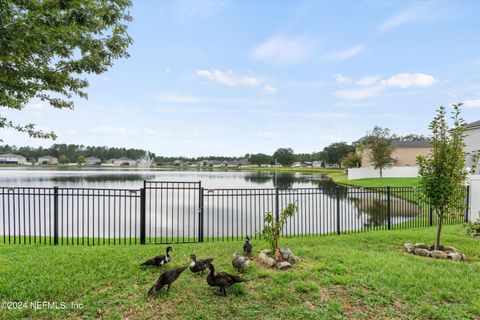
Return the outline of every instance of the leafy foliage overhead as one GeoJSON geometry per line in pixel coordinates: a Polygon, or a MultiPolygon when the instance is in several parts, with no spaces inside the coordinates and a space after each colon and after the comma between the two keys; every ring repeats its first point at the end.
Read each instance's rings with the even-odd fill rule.
{"type": "MultiPolygon", "coordinates": [[[[129,0],[1,0],[0,8],[0,106],[20,110],[32,99],[43,101],[56,108],[74,108],[73,96],[87,97],[85,90],[88,86],[88,81],[81,75],[90,74],[100,74],[108,70],[117,58],[128,57],[127,48],[133,42],[127,33],[127,23],[132,20],[127,11],[131,4],[129,0]]],[[[0,127],[14,129],[21,132],[27,132],[31,137],[42,138],[56,138],[53,132],[47,133],[37,130],[33,124],[16,124],[0,115],[0,127]]]]}

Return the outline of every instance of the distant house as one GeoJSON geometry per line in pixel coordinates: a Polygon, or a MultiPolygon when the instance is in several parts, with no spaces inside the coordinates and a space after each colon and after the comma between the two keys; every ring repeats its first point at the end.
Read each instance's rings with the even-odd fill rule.
{"type": "Polygon", "coordinates": [[[90,156],[85,159],[85,164],[88,165],[101,165],[102,162],[101,159],[98,158],[94,156],[90,156]]]}
{"type": "Polygon", "coordinates": [[[301,163],[303,162],[296,161],[298,162],[294,162],[292,165],[292,167],[296,168],[305,166],[301,163]]]}
{"type": "Polygon", "coordinates": [[[13,154],[3,154],[1,155],[0,156],[0,164],[27,164],[27,160],[24,156],[13,154]]]}
{"type": "Polygon", "coordinates": [[[58,164],[58,158],[48,155],[44,155],[46,156],[40,156],[37,161],[37,164],[44,165],[54,165],[58,164]]]}
{"type": "Polygon", "coordinates": [[[181,160],[175,160],[174,162],[173,160],[173,165],[176,166],[183,166],[185,165],[183,161],[181,160]]]}
{"type": "Polygon", "coordinates": [[[119,166],[131,166],[136,165],[137,161],[134,160],[127,157],[119,157],[121,158],[112,159],[111,161],[114,165],[119,166]]]}
{"type": "MultiPolygon", "coordinates": [[[[480,152],[480,120],[478,121],[467,124],[466,129],[464,143],[465,141],[465,146],[464,150],[466,154],[466,163],[465,163],[467,167],[471,168],[473,164],[472,161],[473,156],[476,152],[480,152]]],[[[480,168],[476,167],[476,173],[480,173],[480,168]]]]}
{"type": "MultiPolygon", "coordinates": [[[[405,141],[395,140],[391,143],[394,148],[391,157],[395,160],[394,167],[417,167],[416,160],[418,155],[422,155],[426,156],[430,154],[432,150],[432,144],[427,140],[405,141]]],[[[372,165],[370,158],[369,148],[362,152],[361,167],[366,168],[371,167],[372,165]]]]}

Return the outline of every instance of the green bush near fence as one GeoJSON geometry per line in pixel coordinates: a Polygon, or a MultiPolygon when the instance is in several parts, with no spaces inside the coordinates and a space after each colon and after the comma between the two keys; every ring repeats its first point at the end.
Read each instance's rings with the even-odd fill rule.
{"type": "MultiPolygon", "coordinates": [[[[214,290],[207,285],[205,277],[196,276],[187,270],[172,287],[169,295],[161,293],[151,302],[147,302],[146,293],[163,269],[142,268],[137,265],[147,258],[164,251],[167,245],[82,246],[0,245],[0,301],[33,302],[64,302],[70,307],[72,302],[81,309],[50,309],[44,308],[0,309],[0,319],[32,318],[37,319],[91,318],[112,319],[161,319],[238,319],[242,318],[291,319],[363,319],[472,319],[480,317],[480,282],[477,277],[480,272],[480,240],[467,236],[462,226],[445,226],[444,244],[454,246],[467,255],[468,262],[430,259],[402,253],[402,244],[414,240],[433,244],[434,228],[369,232],[356,234],[286,238],[283,244],[291,248],[294,254],[300,256],[303,261],[287,272],[266,269],[254,262],[243,275],[251,281],[229,289],[227,297],[214,296],[214,290]]],[[[235,272],[230,264],[233,251],[241,250],[242,241],[221,242],[174,245],[175,251],[169,268],[188,264],[188,256],[193,253],[200,257],[213,257],[217,271],[235,272]]],[[[253,240],[254,252],[267,247],[266,241],[253,240]]]]}

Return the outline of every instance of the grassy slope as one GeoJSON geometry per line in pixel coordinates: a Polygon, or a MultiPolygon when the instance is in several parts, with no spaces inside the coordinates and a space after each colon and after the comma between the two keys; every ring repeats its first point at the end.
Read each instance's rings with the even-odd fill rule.
{"type": "MultiPolygon", "coordinates": [[[[480,317],[480,282],[478,278],[480,255],[479,239],[467,238],[460,226],[447,226],[444,231],[444,242],[455,246],[466,253],[470,260],[466,263],[435,260],[403,254],[401,248],[403,243],[409,241],[433,242],[434,228],[403,231],[382,231],[359,234],[286,239],[284,243],[303,259],[301,264],[286,272],[267,270],[253,262],[244,276],[251,282],[231,288],[227,297],[216,296],[203,278],[186,271],[173,286],[169,294],[161,293],[151,302],[146,302],[146,293],[159,274],[158,270],[140,268],[138,263],[164,249],[165,246],[56,247],[42,246],[0,245],[0,301],[61,301],[83,303],[84,309],[75,311],[29,310],[0,310],[0,319],[60,317],[152,319],[156,318],[229,319],[242,318],[293,319],[392,318],[428,319],[466,319],[480,317]]],[[[217,270],[233,272],[230,262],[232,251],[240,249],[242,242],[211,243],[175,245],[176,250],[171,267],[187,264],[187,256],[193,252],[202,257],[214,257],[217,270]]],[[[262,241],[253,241],[255,249],[266,247],[262,241]]]]}

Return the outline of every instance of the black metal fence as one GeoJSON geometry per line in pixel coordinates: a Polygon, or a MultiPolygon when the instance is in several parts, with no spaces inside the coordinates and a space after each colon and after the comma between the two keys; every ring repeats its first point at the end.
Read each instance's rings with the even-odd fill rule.
{"type": "MultiPolygon", "coordinates": [[[[290,203],[296,203],[297,211],[294,216],[288,219],[283,231],[284,236],[300,236],[349,233],[376,230],[403,229],[436,225],[437,219],[431,208],[420,200],[417,189],[408,187],[394,188],[346,188],[342,187],[330,188],[256,189],[204,189],[199,182],[167,182],[145,181],[142,189],[113,189],[5,187],[0,189],[0,241],[7,243],[39,244],[88,245],[131,244],[217,241],[243,238],[247,235],[258,238],[264,225],[265,212],[274,212],[276,217],[290,203]]],[[[445,224],[462,223],[467,217],[468,209],[444,220],[445,224]]]]}

